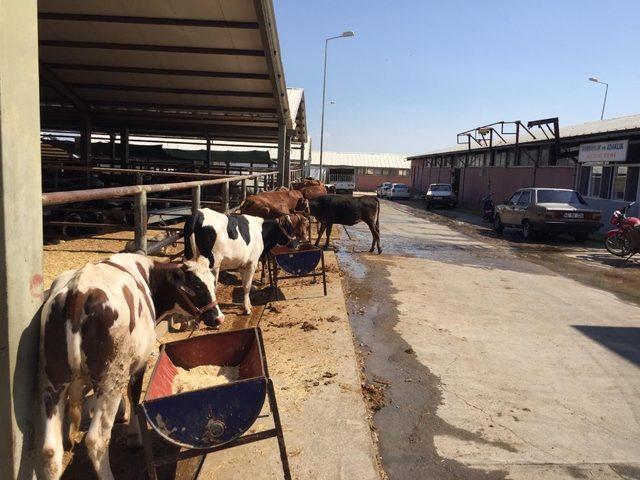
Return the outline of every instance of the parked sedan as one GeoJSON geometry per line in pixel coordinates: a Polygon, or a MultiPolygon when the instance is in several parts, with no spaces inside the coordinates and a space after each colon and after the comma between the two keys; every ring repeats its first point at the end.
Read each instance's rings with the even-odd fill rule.
{"type": "Polygon", "coordinates": [[[590,207],[578,192],[572,190],[549,188],[528,188],[519,190],[512,195],[505,203],[496,207],[494,219],[494,228],[499,234],[505,227],[513,227],[522,229],[524,239],[529,240],[538,234],[555,233],[572,234],[577,241],[585,241],[590,233],[597,231],[602,226],[600,210],[590,207]]]}
{"type": "Polygon", "coordinates": [[[387,197],[391,200],[398,199],[410,199],[410,194],[409,188],[407,185],[400,183],[393,183],[387,193],[387,197]]]}
{"type": "Polygon", "coordinates": [[[389,182],[384,182],[376,188],[376,193],[377,197],[382,198],[386,197],[393,183],[389,182]]]}
{"type": "Polygon", "coordinates": [[[448,183],[439,183],[437,184],[431,184],[428,189],[425,196],[425,200],[427,208],[430,208],[434,206],[442,206],[455,207],[457,203],[457,198],[452,188],[452,185],[448,183]]]}

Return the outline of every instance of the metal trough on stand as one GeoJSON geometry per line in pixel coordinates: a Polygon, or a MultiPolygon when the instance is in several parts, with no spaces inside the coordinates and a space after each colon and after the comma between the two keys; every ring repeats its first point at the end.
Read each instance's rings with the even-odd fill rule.
{"type": "Polygon", "coordinates": [[[324,254],[323,250],[310,244],[304,243],[296,249],[286,246],[277,246],[270,250],[269,255],[269,277],[276,290],[276,301],[278,297],[278,281],[282,280],[298,278],[313,277],[315,282],[316,276],[322,276],[324,296],[327,296],[327,289],[325,263],[324,254]],[[281,269],[290,275],[280,275],[279,269],[281,269]],[[321,272],[316,271],[319,264],[321,265],[321,272]]]}
{"type": "Polygon", "coordinates": [[[269,377],[261,332],[258,328],[240,330],[199,336],[166,344],[162,346],[143,401],[137,408],[149,480],[157,480],[157,467],[193,457],[205,455],[209,453],[270,438],[277,437],[285,480],[291,478],[280,419],[272,381],[269,377]],[[177,373],[177,367],[188,369],[202,365],[232,366],[238,369],[239,379],[225,384],[174,394],[173,383],[177,373]],[[256,433],[243,435],[257,420],[266,398],[268,398],[275,428],[256,433]],[[153,434],[178,449],[174,453],[162,455],[154,451],[152,439],[153,434]]]}

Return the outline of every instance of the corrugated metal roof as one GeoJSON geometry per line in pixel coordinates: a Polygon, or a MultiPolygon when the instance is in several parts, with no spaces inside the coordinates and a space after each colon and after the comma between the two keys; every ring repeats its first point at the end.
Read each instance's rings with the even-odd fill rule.
{"type": "MultiPolygon", "coordinates": [[[[632,130],[640,130],[640,114],[603,120],[588,122],[580,124],[565,126],[560,125],[560,138],[565,139],[590,135],[632,130]]],[[[430,151],[426,153],[409,157],[406,159],[418,158],[431,155],[451,153],[468,150],[467,144],[460,144],[447,148],[430,151]]],[[[536,128],[531,131],[536,137],[535,139],[530,137],[525,130],[521,135],[520,144],[547,140],[541,130],[536,128]]],[[[493,144],[497,147],[501,145],[510,145],[516,142],[513,136],[507,136],[507,143],[493,144]]],[[[485,147],[472,146],[472,150],[478,150],[485,147]]]]}
{"type": "MultiPolygon", "coordinates": [[[[406,162],[407,156],[402,154],[386,153],[341,152],[323,151],[323,165],[332,166],[372,167],[375,168],[399,168],[404,169],[408,168],[406,162]]],[[[319,165],[320,151],[312,151],[312,165],[319,165]]]]}

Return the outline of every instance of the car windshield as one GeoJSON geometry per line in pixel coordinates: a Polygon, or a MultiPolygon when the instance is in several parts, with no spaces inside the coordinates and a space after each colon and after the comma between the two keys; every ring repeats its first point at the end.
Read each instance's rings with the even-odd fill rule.
{"type": "Polygon", "coordinates": [[[587,204],[579,193],[574,191],[560,190],[550,190],[538,190],[537,195],[537,199],[538,203],[559,203],[580,204],[585,205],[587,204]]]}
{"type": "Polygon", "coordinates": [[[401,189],[399,190],[406,189],[407,189],[407,186],[403,184],[395,184],[394,187],[396,189],[401,189]]]}
{"type": "Polygon", "coordinates": [[[435,191],[451,191],[451,186],[448,184],[433,184],[430,186],[430,190],[435,191]]]}

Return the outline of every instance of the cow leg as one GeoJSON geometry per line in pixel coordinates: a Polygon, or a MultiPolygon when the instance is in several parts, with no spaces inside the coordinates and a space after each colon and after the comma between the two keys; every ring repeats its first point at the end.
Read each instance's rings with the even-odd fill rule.
{"type": "Polygon", "coordinates": [[[244,310],[246,315],[251,315],[251,309],[250,294],[254,273],[256,269],[257,265],[257,261],[251,263],[243,269],[242,274],[242,279],[244,294],[244,310]]]}
{"type": "Polygon", "coordinates": [[[316,240],[315,245],[317,247],[323,234],[326,226],[325,223],[319,221],[319,229],[316,240]]]}
{"type": "MultiPolygon", "coordinates": [[[[213,287],[217,289],[220,270],[220,259],[218,259],[218,261],[214,263],[213,274],[214,275],[215,287],[213,287]]],[[[217,306],[217,303],[215,307],[218,318],[221,323],[224,319],[224,315],[218,305],[217,306]]]]}
{"type": "Polygon", "coordinates": [[[366,222],[366,223],[369,228],[372,235],[372,242],[371,247],[368,252],[373,252],[376,245],[378,246],[378,253],[381,253],[380,243],[380,239],[379,230],[373,222],[366,222]]]}
{"type": "Polygon", "coordinates": [[[88,454],[100,480],[114,480],[109,461],[109,445],[111,437],[112,429],[117,411],[121,400],[121,394],[122,388],[115,388],[115,385],[109,385],[108,388],[97,388],[100,392],[97,397],[95,410],[90,427],[85,439],[88,454]]]}
{"type": "Polygon", "coordinates": [[[130,448],[138,448],[142,446],[142,441],[139,422],[138,422],[135,408],[139,401],[141,395],[144,372],[144,367],[133,373],[129,382],[127,389],[130,411],[127,433],[127,446],[130,448]]]}
{"type": "Polygon", "coordinates": [[[326,226],[326,239],[324,247],[323,247],[325,250],[329,249],[330,245],[330,238],[333,224],[331,223],[327,223],[326,226]]]}
{"type": "Polygon", "coordinates": [[[68,402],[69,424],[69,432],[68,432],[70,444],[73,445],[77,443],[76,438],[78,431],[79,433],[82,415],[82,411],[84,388],[84,381],[80,378],[76,378],[71,384],[68,391],[68,402]]]}
{"type": "MultiPolygon", "coordinates": [[[[42,410],[44,417],[44,439],[42,452],[44,473],[47,480],[55,480],[59,479],[62,473],[62,461],[64,452],[62,430],[66,403],[67,387],[63,387],[62,391],[56,404],[47,406],[47,400],[44,398],[49,394],[44,392],[42,410]]],[[[51,399],[49,396],[49,403],[51,399]]]]}

